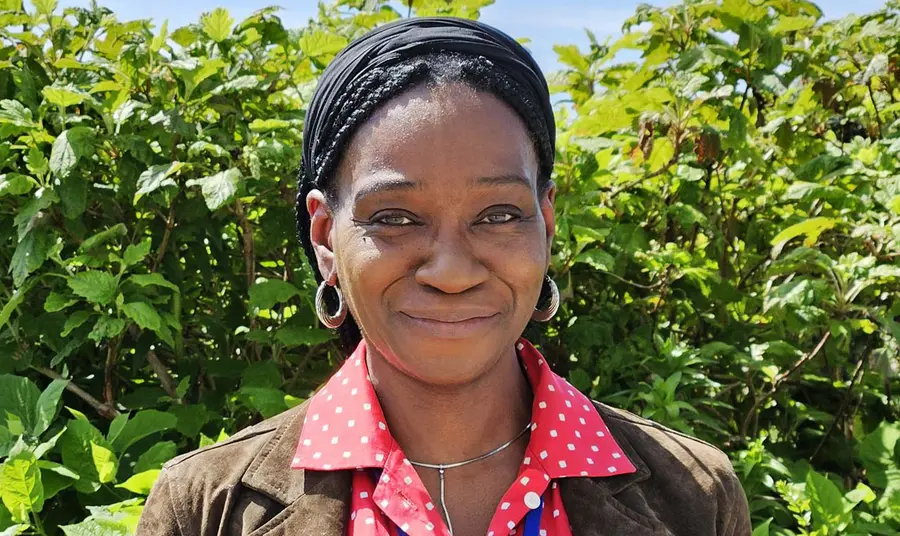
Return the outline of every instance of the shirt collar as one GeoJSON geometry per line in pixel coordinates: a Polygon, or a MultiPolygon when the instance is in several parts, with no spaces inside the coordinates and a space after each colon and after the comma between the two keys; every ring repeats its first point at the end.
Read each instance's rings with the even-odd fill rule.
{"type": "MultiPolygon", "coordinates": [[[[635,467],[622,451],[590,399],[552,371],[539,352],[526,339],[520,339],[515,347],[534,394],[532,413],[532,430],[524,464],[542,468],[548,478],[588,476],[602,477],[635,472],[635,467]]],[[[341,368],[311,400],[291,466],[295,469],[340,470],[377,467],[383,469],[388,456],[396,447],[368,374],[366,359],[366,344],[363,340],[341,368]]]]}

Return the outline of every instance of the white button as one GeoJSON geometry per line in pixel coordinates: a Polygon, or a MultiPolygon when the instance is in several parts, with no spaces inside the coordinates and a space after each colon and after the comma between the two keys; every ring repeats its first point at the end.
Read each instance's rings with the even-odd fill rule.
{"type": "Polygon", "coordinates": [[[532,510],[536,509],[540,506],[541,502],[540,496],[534,491],[530,491],[524,495],[524,502],[527,507],[532,510]]]}

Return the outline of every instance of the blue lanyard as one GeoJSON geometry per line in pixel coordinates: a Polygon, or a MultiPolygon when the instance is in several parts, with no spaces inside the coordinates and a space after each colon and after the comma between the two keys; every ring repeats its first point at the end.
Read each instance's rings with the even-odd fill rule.
{"type": "MultiPolygon", "coordinates": [[[[539,536],[540,528],[540,523],[544,502],[542,497],[539,506],[528,513],[524,519],[523,536],[539,536]]],[[[398,536],[408,536],[399,526],[397,529],[398,536]]]]}

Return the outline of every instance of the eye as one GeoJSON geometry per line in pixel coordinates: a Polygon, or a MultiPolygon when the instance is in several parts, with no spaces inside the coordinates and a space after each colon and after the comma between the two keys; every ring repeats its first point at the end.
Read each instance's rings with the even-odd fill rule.
{"type": "Polygon", "coordinates": [[[499,224],[508,223],[513,221],[519,217],[517,215],[509,212],[499,212],[486,215],[476,223],[499,224]]]}
{"type": "Polygon", "coordinates": [[[415,223],[410,217],[400,214],[388,214],[375,217],[370,220],[374,223],[390,226],[402,226],[411,225],[415,223]]]}

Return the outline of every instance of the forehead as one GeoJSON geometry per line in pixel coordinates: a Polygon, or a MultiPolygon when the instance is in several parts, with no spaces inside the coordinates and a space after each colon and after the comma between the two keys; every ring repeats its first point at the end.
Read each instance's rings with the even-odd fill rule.
{"type": "Polygon", "coordinates": [[[359,188],[364,182],[387,172],[417,183],[424,188],[456,188],[484,177],[516,175],[527,178],[536,191],[538,160],[525,123],[511,107],[490,93],[477,91],[463,84],[450,84],[433,88],[418,86],[385,103],[376,110],[354,135],[342,159],[335,178],[341,196],[359,188]]]}

